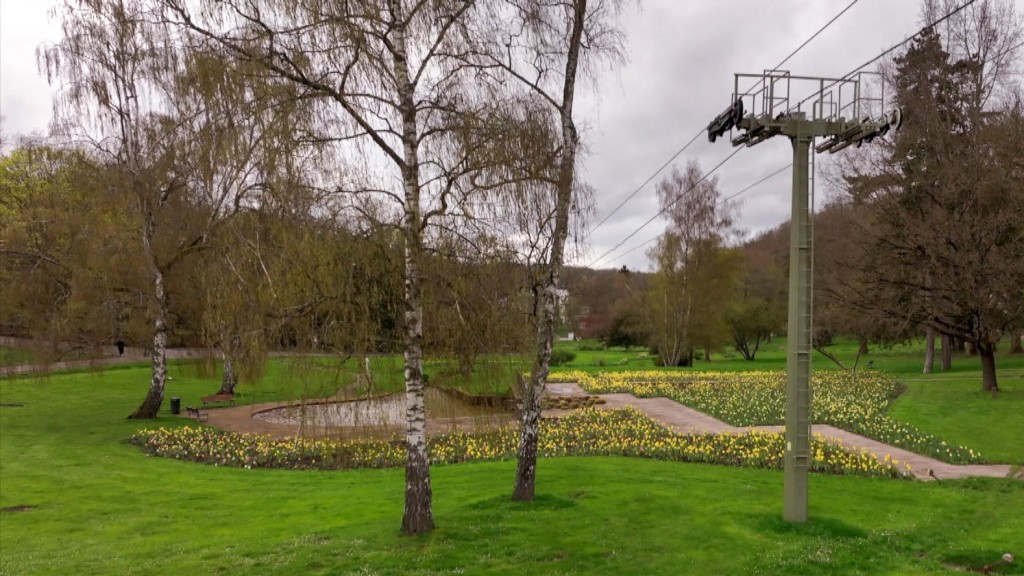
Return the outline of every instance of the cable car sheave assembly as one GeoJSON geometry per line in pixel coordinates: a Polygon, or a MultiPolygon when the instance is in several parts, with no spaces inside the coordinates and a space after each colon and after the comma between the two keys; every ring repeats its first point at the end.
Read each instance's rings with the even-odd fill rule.
{"type": "Polygon", "coordinates": [[[807,482],[811,456],[811,398],[810,385],[812,302],[812,222],[809,206],[809,153],[815,138],[826,138],[813,149],[818,152],[835,153],[852,145],[858,147],[901,127],[903,115],[898,107],[884,113],[884,91],[880,97],[865,96],[862,83],[865,72],[839,79],[797,76],[781,70],[767,70],[762,74],[736,74],[732,104],[710,122],[707,128],[708,139],[712,143],[734,129],[743,132],[730,140],[733,146],[753,146],[777,135],[788,136],[793,146],[793,175],[790,250],[790,267],[787,336],[787,377],[784,480],[784,519],[793,522],[804,522],[807,518],[807,482]],[[810,96],[792,106],[789,93],[794,83],[809,87],[810,96]],[[754,88],[742,93],[738,90],[742,78],[745,83],[755,79],[754,88]],[[810,113],[801,109],[804,104],[810,104],[810,113]]]}

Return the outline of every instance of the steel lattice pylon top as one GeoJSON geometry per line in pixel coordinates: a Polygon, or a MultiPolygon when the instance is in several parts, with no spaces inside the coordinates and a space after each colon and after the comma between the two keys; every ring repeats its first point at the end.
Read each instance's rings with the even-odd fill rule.
{"type": "Polygon", "coordinates": [[[878,95],[872,95],[864,78],[875,74],[861,72],[849,78],[795,76],[785,70],[767,70],[761,74],[735,74],[732,104],[708,125],[708,135],[711,142],[735,128],[743,130],[743,134],[731,138],[733,145],[753,146],[773,136],[781,134],[794,136],[796,130],[814,137],[831,137],[816,148],[818,152],[834,152],[851,145],[860,145],[899,127],[902,117],[898,109],[885,114],[884,90],[879,83],[878,95]],[[796,89],[809,95],[798,101],[791,95],[796,89]],[[740,86],[752,84],[752,88],[742,92],[740,86]]]}

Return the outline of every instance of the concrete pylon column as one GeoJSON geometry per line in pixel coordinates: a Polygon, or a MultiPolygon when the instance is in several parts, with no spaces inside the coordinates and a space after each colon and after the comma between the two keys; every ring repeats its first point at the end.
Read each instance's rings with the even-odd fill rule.
{"type": "Polygon", "coordinates": [[[789,521],[804,522],[808,516],[808,474],[811,456],[810,371],[811,366],[812,262],[812,226],[809,208],[809,150],[814,135],[801,133],[800,126],[806,123],[800,118],[791,136],[794,156],[793,164],[792,206],[788,314],[786,442],[784,465],[784,518],[789,521]]]}

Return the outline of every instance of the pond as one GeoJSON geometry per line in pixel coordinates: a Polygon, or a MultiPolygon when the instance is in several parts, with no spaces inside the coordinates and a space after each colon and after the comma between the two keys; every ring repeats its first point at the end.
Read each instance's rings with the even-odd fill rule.
{"type": "MultiPolygon", "coordinates": [[[[318,401],[270,409],[256,413],[251,417],[273,424],[294,426],[302,436],[390,436],[404,431],[406,422],[406,393],[396,393],[390,395],[343,401],[318,401]]],[[[490,402],[435,388],[427,388],[425,392],[428,433],[435,433],[487,429],[507,425],[515,421],[513,410],[501,399],[490,402]]]]}

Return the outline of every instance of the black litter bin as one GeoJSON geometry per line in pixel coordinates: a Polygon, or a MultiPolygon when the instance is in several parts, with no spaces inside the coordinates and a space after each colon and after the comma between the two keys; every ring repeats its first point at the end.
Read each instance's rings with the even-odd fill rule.
{"type": "Polygon", "coordinates": [[[172,414],[176,415],[180,414],[181,401],[179,397],[171,397],[170,402],[170,410],[172,414]]]}

